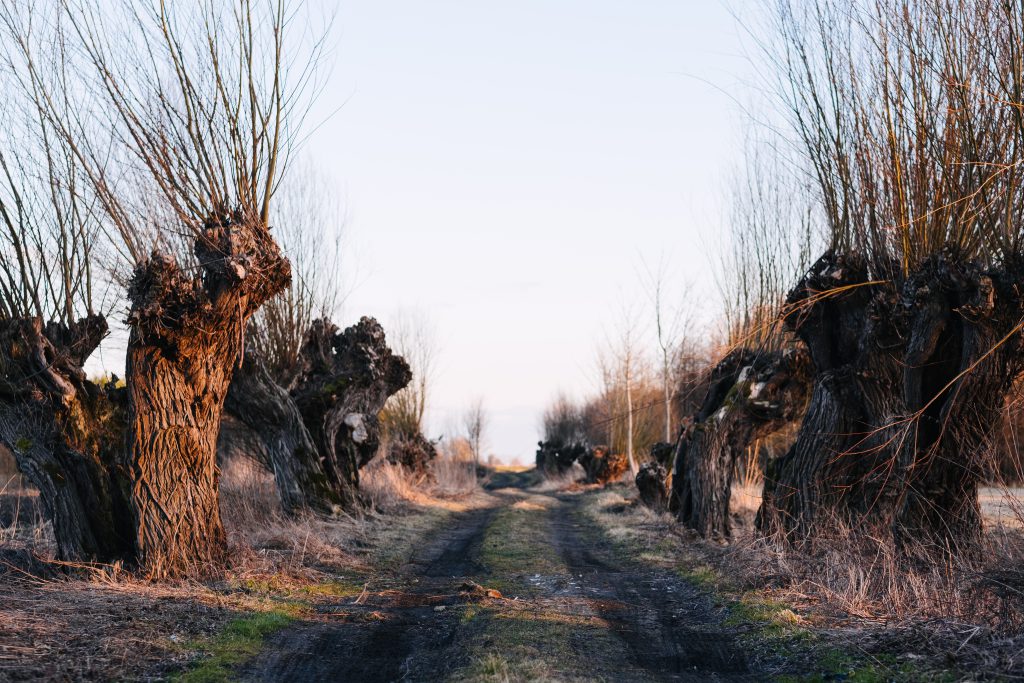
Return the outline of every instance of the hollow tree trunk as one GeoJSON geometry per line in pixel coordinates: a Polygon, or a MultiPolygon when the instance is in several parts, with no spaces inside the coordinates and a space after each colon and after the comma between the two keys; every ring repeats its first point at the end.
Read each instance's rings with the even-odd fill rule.
{"type": "Polygon", "coordinates": [[[153,578],[204,570],[221,562],[227,546],[219,512],[216,443],[226,394],[241,353],[246,322],[261,304],[288,285],[291,267],[259,219],[234,213],[211,218],[197,237],[195,251],[202,275],[189,277],[172,259],[157,253],[137,268],[129,289],[131,305],[128,321],[130,328],[126,373],[128,392],[128,453],[132,471],[131,503],[136,527],[136,542],[144,567],[153,578]]]}
{"type": "Polygon", "coordinates": [[[947,251],[908,274],[874,282],[859,259],[826,253],[788,297],[796,312],[789,324],[808,346],[815,372],[812,399],[794,445],[785,455],[769,467],[758,525],[763,531],[781,531],[792,539],[811,538],[819,529],[839,522],[869,533],[944,549],[970,545],[982,529],[976,496],[984,449],[1000,416],[1002,403],[1014,379],[1021,373],[1019,274],[1004,269],[987,272],[947,251]]]}
{"type": "Polygon", "coordinates": [[[722,539],[730,537],[729,509],[732,477],[739,454],[754,440],[777,430],[796,417],[804,407],[807,386],[804,355],[799,352],[757,352],[737,348],[713,369],[709,390],[701,407],[682,433],[678,442],[673,484],[674,509],[679,520],[705,537],[722,539]]]}
{"type": "Polygon", "coordinates": [[[227,394],[225,411],[244,424],[259,438],[267,457],[267,464],[274,473],[276,485],[284,511],[293,514],[307,509],[324,512],[343,502],[330,485],[315,443],[295,402],[287,390],[275,382],[254,349],[250,348],[247,352],[241,368],[236,372],[227,394]]]}
{"type": "Polygon", "coordinates": [[[119,560],[132,561],[134,548],[127,502],[128,487],[123,466],[123,413],[119,392],[112,384],[103,389],[87,380],[81,366],[107,333],[106,321],[95,315],[68,326],[52,323],[44,327],[40,319],[11,319],[0,321],[0,439],[12,452],[20,470],[38,490],[45,515],[51,521],[60,559],[109,563],[119,560]]]}
{"type": "Polygon", "coordinates": [[[299,356],[300,371],[292,384],[291,393],[322,459],[324,472],[332,492],[343,508],[351,508],[358,503],[359,468],[375,455],[379,446],[381,428],[378,416],[388,398],[407,385],[412,377],[408,364],[387,347],[384,332],[375,319],[365,317],[343,332],[326,320],[316,320],[307,335],[299,356]]]}

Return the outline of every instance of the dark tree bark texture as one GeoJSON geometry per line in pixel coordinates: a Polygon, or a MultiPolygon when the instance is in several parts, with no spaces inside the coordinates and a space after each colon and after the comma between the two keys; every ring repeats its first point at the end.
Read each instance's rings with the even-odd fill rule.
{"type": "Polygon", "coordinates": [[[95,315],[68,326],[52,323],[44,326],[39,318],[9,319],[0,322],[0,439],[12,452],[22,473],[38,490],[45,514],[52,522],[59,559],[107,563],[134,558],[134,540],[128,508],[128,483],[123,460],[123,390],[116,390],[116,379],[103,388],[87,380],[81,366],[107,333],[105,319],[95,315]]]}
{"type": "Polygon", "coordinates": [[[588,451],[585,445],[577,443],[562,443],[555,441],[543,441],[538,443],[538,449],[536,453],[536,469],[546,476],[559,476],[570,470],[577,461],[583,462],[588,451]]]}
{"type": "Polygon", "coordinates": [[[635,481],[639,494],[639,499],[642,504],[651,509],[660,512],[666,510],[668,501],[667,471],[663,465],[653,461],[644,463],[639,469],[635,481]]]}
{"type": "Polygon", "coordinates": [[[840,522],[872,534],[890,534],[898,544],[909,540],[945,550],[970,546],[982,529],[976,493],[988,441],[999,420],[1004,399],[1023,367],[1020,328],[1022,317],[1021,268],[1015,264],[987,270],[946,250],[910,273],[891,268],[898,276],[877,276],[858,258],[826,252],[790,294],[788,324],[808,346],[814,372],[812,398],[795,443],[783,457],[770,464],[758,524],[765,532],[781,531],[791,539],[811,538],[819,528],[840,522]]]}
{"type": "Polygon", "coordinates": [[[767,352],[738,349],[731,352],[712,370],[708,391],[698,413],[685,424],[676,446],[672,485],[672,509],[682,522],[705,537],[726,539],[730,536],[729,508],[732,478],[738,456],[756,439],[776,431],[799,415],[806,403],[806,357],[801,351],[767,352]]]}
{"type": "MultiPolygon", "coordinates": [[[[229,388],[225,405],[225,414],[248,427],[248,433],[258,441],[259,448],[266,460],[264,464],[272,471],[284,511],[290,515],[305,510],[327,512],[342,501],[335,493],[328,480],[318,450],[297,406],[288,391],[273,380],[262,360],[254,349],[250,347],[229,388]]],[[[230,432],[222,425],[221,440],[230,439],[230,432]]]]}

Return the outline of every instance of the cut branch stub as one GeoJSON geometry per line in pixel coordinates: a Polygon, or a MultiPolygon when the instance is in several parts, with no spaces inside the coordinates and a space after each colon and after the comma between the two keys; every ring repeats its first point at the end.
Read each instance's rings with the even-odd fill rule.
{"type": "Polygon", "coordinates": [[[664,511],[667,507],[668,496],[667,473],[665,467],[657,462],[647,462],[640,466],[635,482],[639,493],[639,501],[649,508],[656,511],[664,511]]]}
{"type": "Polygon", "coordinates": [[[359,467],[374,456],[379,445],[381,428],[378,415],[388,398],[407,385],[412,379],[411,371],[403,358],[392,353],[386,342],[384,331],[375,319],[364,317],[356,324],[339,333],[337,327],[326,320],[316,320],[307,335],[299,356],[299,371],[292,385],[291,392],[323,460],[325,474],[335,494],[346,508],[358,502],[359,467]]]}

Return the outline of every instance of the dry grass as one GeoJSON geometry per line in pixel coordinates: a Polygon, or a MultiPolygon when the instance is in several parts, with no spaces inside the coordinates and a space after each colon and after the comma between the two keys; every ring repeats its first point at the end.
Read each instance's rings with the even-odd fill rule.
{"type": "Polygon", "coordinates": [[[470,459],[453,457],[440,456],[431,462],[431,471],[434,478],[432,491],[435,496],[446,498],[468,496],[479,490],[479,482],[474,462],[470,459]]]}
{"type": "Polygon", "coordinates": [[[817,538],[813,544],[794,549],[753,534],[753,516],[760,501],[759,487],[737,487],[732,494],[734,537],[729,545],[703,541],[668,517],[638,505],[626,488],[597,493],[592,510],[595,518],[608,534],[630,548],[640,560],[673,568],[738,601],[784,605],[798,613],[800,622],[844,648],[901,656],[912,652],[939,668],[953,666],[965,671],[997,675],[1024,675],[1024,574],[1020,569],[1024,546],[1017,490],[984,489],[981,496],[987,517],[983,552],[941,564],[917,563],[894,551],[891,545],[848,529],[817,538]]]}
{"type": "Polygon", "coordinates": [[[547,492],[556,491],[568,488],[585,478],[586,474],[582,467],[577,463],[573,463],[572,467],[564,472],[560,473],[556,473],[544,474],[538,483],[534,485],[531,489],[539,492],[547,492]]]}
{"type": "Polygon", "coordinates": [[[224,465],[221,480],[221,511],[229,542],[229,567],[213,577],[156,584],[145,582],[119,567],[63,567],[53,562],[54,546],[49,524],[43,521],[36,493],[10,475],[0,482],[0,680],[49,679],[69,680],[162,678],[194,660],[199,654],[192,643],[217,633],[235,619],[262,613],[309,617],[319,602],[360,591],[374,567],[399,563],[419,539],[451,512],[466,510],[483,502],[471,469],[442,464],[430,483],[412,477],[398,467],[381,462],[363,471],[364,494],[370,505],[352,515],[288,517],[282,513],[272,476],[249,459],[237,458],[224,465]]]}

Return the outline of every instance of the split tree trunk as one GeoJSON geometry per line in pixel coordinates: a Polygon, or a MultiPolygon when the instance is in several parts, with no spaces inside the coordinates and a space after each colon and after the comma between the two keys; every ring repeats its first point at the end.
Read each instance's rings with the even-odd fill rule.
{"type": "Polygon", "coordinates": [[[677,446],[673,476],[672,507],[680,521],[707,538],[728,538],[731,532],[729,516],[732,476],[739,456],[753,441],[779,429],[798,415],[805,405],[807,384],[805,370],[806,360],[801,352],[758,352],[739,348],[731,353],[712,370],[709,389],[701,408],[681,433],[677,446]]]}
{"type": "Polygon", "coordinates": [[[275,382],[254,349],[250,348],[247,352],[241,368],[237,371],[228,391],[225,411],[244,424],[260,441],[266,453],[267,465],[274,474],[276,485],[284,511],[292,515],[306,509],[328,512],[341,501],[329,484],[317,448],[297,406],[287,390],[275,382]]]}
{"type": "Polygon", "coordinates": [[[292,384],[291,394],[320,455],[331,494],[344,509],[358,505],[359,468],[373,458],[380,446],[381,426],[378,416],[388,398],[406,386],[413,377],[404,358],[393,354],[386,344],[384,331],[376,320],[365,317],[343,332],[327,320],[316,320],[307,335],[299,355],[299,372],[292,384]]]}
{"type": "Polygon", "coordinates": [[[219,512],[216,444],[225,398],[241,353],[247,320],[266,300],[289,285],[291,267],[259,218],[232,213],[211,218],[197,238],[195,251],[202,275],[190,278],[173,260],[157,252],[136,270],[129,291],[131,306],[128,322],[131,329],[127,354],[128,416],[128,444],[132,478],[131,499],[139,556],[151,577],[162,577],[197,571],[221,564],[227,546],[219,512]]]}

